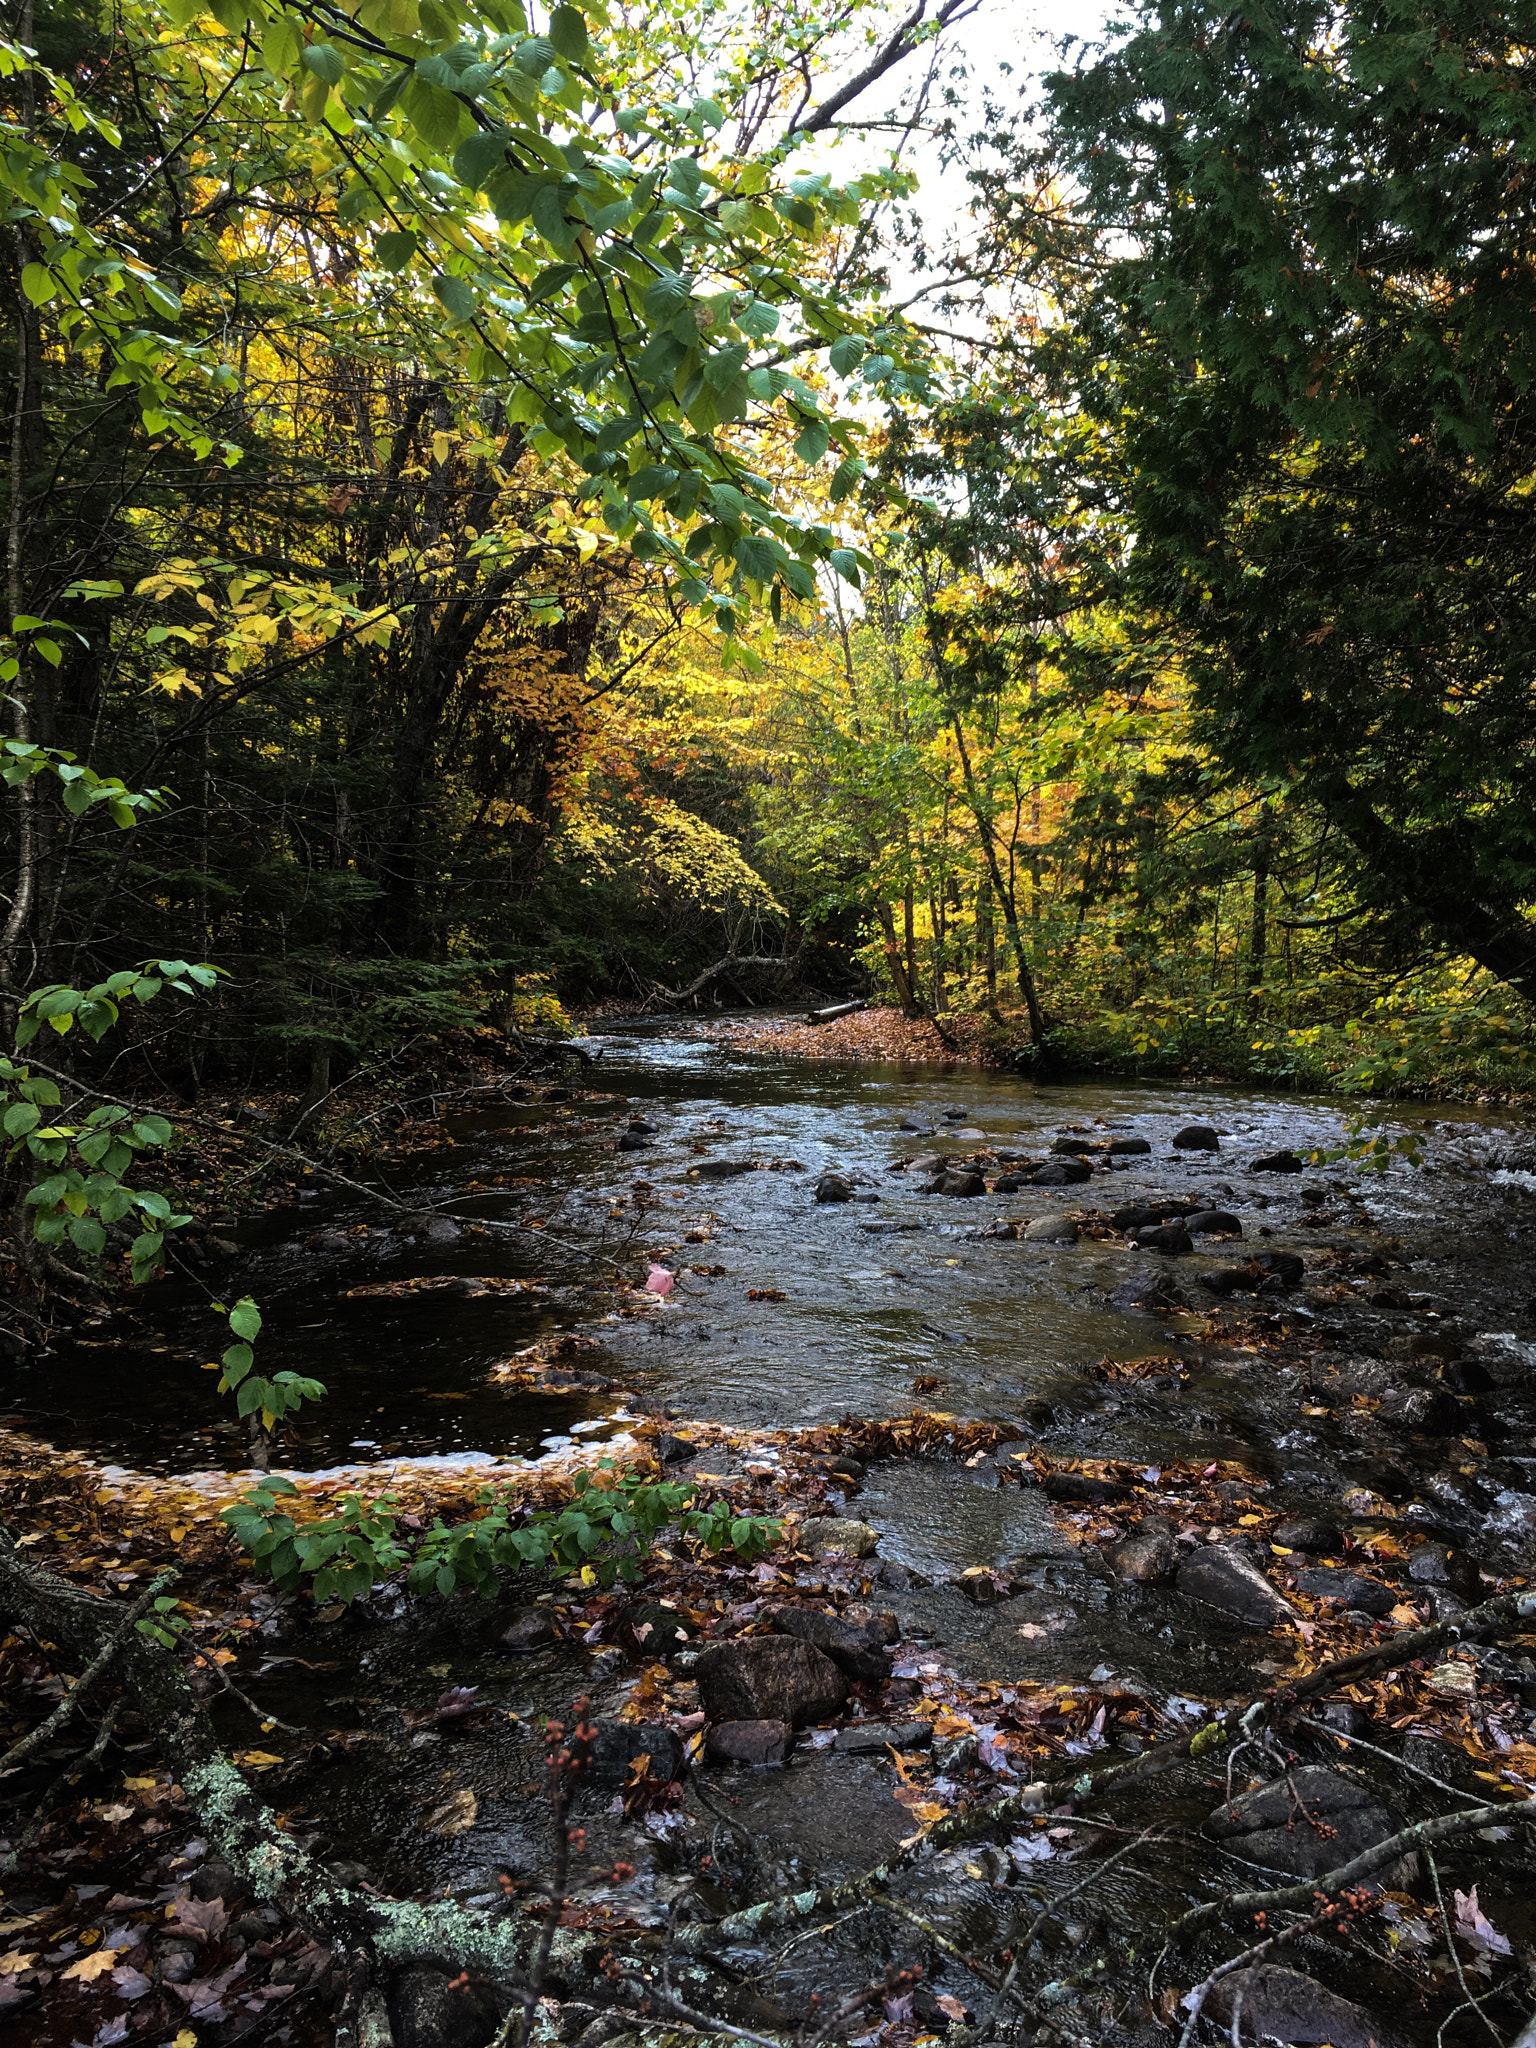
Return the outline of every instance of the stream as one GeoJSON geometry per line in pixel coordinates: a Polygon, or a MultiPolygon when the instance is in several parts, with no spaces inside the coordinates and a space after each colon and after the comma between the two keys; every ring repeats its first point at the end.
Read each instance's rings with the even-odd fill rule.
{"type": "MultiPolygon", "coordinates": [[[[316,1374],[329,1389],[285,1449],[291,1469],[382,1479],[393,1461],[489,1471],[625,1436],[645,1414],[760,1433],[770,1463],[774,1432],[930,1410],[1017,1425],[1051,1457],[1234,1464],[1290,1514],[1329,1514],[1466,1547],[1490,1572],[1515,1570],[1536,1536],[1536,1308],[1531,1271],[1536,1139],[1497,1114],[1457,1105],[1411,1105],[1392,1124],[1421,1140],[1423,1168],[1252,1170],[1264,1156],[1340,1144],[1345,1105],[1237,1089],[1075,1081],[1045,1087],[1002,1071],[790,1062],[648,1027],[583,1041],[600,1058],[571,1086],[456,1100],[444,1113],[445,1137],[388,1170],[404,1219],[332,1185],[224,1231],[201,1282],[261,1303],[260,1366],[316,1374]],[[991,1234],[1000,1222],[1126,1205],[1165,1196],[1233,1212],[1244,1240],[1166,1259],[1114,1233],[1059,1244],[991,1234]],[[1068,1135],[1146,1140],[1148,1152],[1098,1158],[1088,1183],[964,1199],[922,1193],[908,1159],[1039,1154],[1068,1135]],[[1260,1249],[1300,1254],[1307,1271],[1298,1288],[1214,1299],[1200,1278],[1260,1249]],[[1461,1400],[1464,1431],[1387,1426],[1394,1375],[1461,1400]],[[579,1332],[558,1391],[493,1379],[492,1368],[532,1346],[538,1362],[579,1332]],[[1153,1315],[1110,1298],[1151,1269],[1166,1269],[1188,1305],[1153,1315]],[[632,1286],[654,1261],[677,1276],[669,1297],[637,1314],[632,1286]],[[1365,1396],[1314,1399],[1319,1371],[1368,1369],[1365,1396]],[[828,1171],[847,1177],[858,1199],[818,1204],[813,1190],[828,1171]],[[1219,1151],[1176,1150],[1176,1131],[1213,1126],[1219,1151]],[[699,1178],[700,1164],[751,1160],[761,1170],[699,1178]],[[634,1116],[653,1127],[632,1151],[614,1149],[634,1116]]],[[[274,1713],[343,1734],[340,1754],[284,1792],[293,1811],[314,1810],[320,1851],[358,1860],[383,1883],[491,1898],[499,1873],[536,1869],[541,1853],[537,1721],[585,1685],[609,1713],[636,1683],[620,1652],[564,1636],[509,1653],[506,1605],[376,1603],[299,1622],[288,1603],[257,1593],[265,1646],[246,1677],[274,1713]],[[433,1832],[406,1820],[462,1781],[475,1786],[474,1828],[433,1832]],[[457,1731],[431,1721],[431,1703],[448,1686],[479,1686],[483,1714],[457,1731]]],[[[1093,1547],[1065,1540],[1040,1488],[999,1483],[995,1462],[922,1457],[878,1464],[831,1503],[880,1532],[863,1584],[896,1612],[912,1694],[943,1677],[1134,1692],[1163,1704],[1251,1696],[1277,1671],[1277,1640],[1158,1588],[1114,1580],[1093,1547]],[[1003,1610],[962,1597],[960,1574],[1007,1561],[1016,1591],[1003,1610]]],[[[53,1360],[8,1380],[6,1421],[122,1476],[240,1469],[244,1447],[208,1370],[218,1325],[198,1284],[168,1280],[135,1302],[135,1321],[84,1330],[53,1360]]],[[[757,1885],[850,1875],[911,1830],[887,1764],[807,1744],[786,1767],[733,1782],[734,1814],[758,1842],[757,1885]]],[[[635,1860],[659,1917],[683,1881],[674,1832],[593,1820],[592,1856],[635,1860]]],[[[807,1944],[778,1980],[781,1994],[861,1969],[890,1935],[807,1944]]],[[[1518,1940],[1536,1936],[1529,1888],[1484,1877],[1483,1906],[1518,1940]]],[[[982,1940],[988,1905],[965,1869],[954,1870],[956,1924],[982,1940]]]]}

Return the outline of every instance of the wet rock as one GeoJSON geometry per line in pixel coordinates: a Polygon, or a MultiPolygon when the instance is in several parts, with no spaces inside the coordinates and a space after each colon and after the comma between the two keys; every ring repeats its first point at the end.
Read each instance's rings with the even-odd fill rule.
{"type": "Polygon", "coordinates": [[[814,1190],[814,1201],[819,1204],[838,1204],[850,1202],[854,1196],[853,1186],[843,1175],[830,1171],[821,1177],[814,1190]]]}
{"type": "Polygon", "coordinates": [[[1171,1142],[1174,1149],[1184,1151],[1218,1152],[1220,1148],[1219,1135],[1212,1126],[1195,1124],[1184,1127],[1175,1134],[1171,1142]]]}
{"type": "Polygon", "coordinates": [[[1009,1596],[1009,1585],[1005,1578],[987,1566],[974,1566],[966,1568],[954,1583],[957,1591],[977,1605],[990,1606],[998,1604],[1009,1596]]]}
{"type": "Polygon", "coordinates": [[[1335,1994],[1304,1974],[1271,1963],[1234,1973],[1214,1986],[1202,2009],[1228,2035],[1234,2012],[1239,2012],[1239,2043],[1276,2042],[1299,2048],[1405,2048],[1405,2037],[1362,2007],[1335,1994]]]}
{"type": "Polygon", "coordinates": [[[888,1648],[901,1640],[902,1630],[896,1615],[889,1609],[876,1610],[863,1602],[852,1602],[844,1610],[842,1618],[851,1625],[865,1629],[873,1642],[888,1648]]]}
{"type": "Polygon", "coordinates": [[[215,1855],[208,1858],[194,1874],[190,1884],[190,1893],[194,1899],[205,1902],[229,1898],[244,1892],[246,1888],[239,1884],[233,1867],[221,1857],[215,1855]]]}
{"type": "Polygon", "coordinates": [[[395,1228],[401,1236],[433,1243],[449,1243],[457,1241],[462,1235],[462,1226],[452,1219],[429,1211],[412,1213],[400,1219],[395,1228]]]}
{"type": "Polygon", "coordinates": [[[501,1647],[516,1654],[529,1654],[552,1645],[559,1640],[559,1635],[549,1615],[537,1608],[526,1610],[516,1615],[498,1639],[501,1647]]]}
{"type": "Polygon", "coordinates": [[[1198,1212],[1200,1204],[1171,1200],[1156,1200],[1125,1205],[1112,1212],[1110,1220],[1115,1230],[1133,1233],[1143,1227],[1183,1218],[1198,1212]]]}
{"type": "Polygon", "coordinates": [[[844,1754],[865,1755],[882,1754],[887,1748],[908,1751],[929,1747],[934,1739],[931,1723],[922,1720],[895,1724],[859,1722],[840,1730],[833,1745],[836,1752],[844,1754]]]}
{"type": "Polygon", "coordinates": [[[848,1681],[835,1664],[811,1644],[789,1636],[774,1634],[710,1644],[701,1654],[694,1668],[704,1712],[713,1722],[781,1720],[797,1726],[826,1719],[840,1710],[848,1694],[848,1681]]]}
{"type": "Polygon", "coordinates": [[[1396,1390],[1383,1397],[1377,1415],[1379,1420],[1414,1432],[1436,1436],[1452,1435],[1466,1425],[1465,1413],[1455,1396],[1439,1387],[1431,1389],[1405,1388],[1396,1390]]]}
{"type": "Polygon", "coordinates": [[[1079,1472],[1055,1471],[1047,1475],[1043,1486],[1047,1498],[1061,1502],[1074,1502],[1098,1505],[1120,1502],[1132,1498],[1132,1489],[1113,1480],[1079,1472]]]}
{"type": "Polygon", "coordinates": [[[705,1748],[707,1756],[716,1761],[740,1763],[758,1767],[783,1763],[793,1745],[793,1731],[786,1721],[774,1719],[753,1719],[723,1722],[711,1728],[706,1735],[705,1748]]]}
{"type": "Polygon", "coordinates": [[[874,1574],[874,1583],[888,1591],[899,1593],[922,1589],[931,1583],[926,1576],[892,1560],[882,1560],[874,1574]]]}
{"type": "Polygon", "coordinates": [[[776,1608],[770,1618],[775,1632],[812,1644],[849,1677],[876,1684],[890,1675],[891,1660],[870,1629],[853,1624],[825,1611],[796,1607],[776,1608]]]}
{"type": "Polygon", "coordinates": [[[688,1169],[689,1176],[709,1180],[725,1180],[750,1173],[755,1170],[755,1161],[721,1158],[700,1160],[688,1169]]]}
{"type": "Polygon", "coordinates": [[[1480,1575],[1474,1560],[1462,1549],[1437,1543],[1426,1543],[1415,1548],[1409,1555],[1408,1566],[1410,1579],[1421,1584],[1449,1587],[1467,1600],[1477,1599],[1481,1591],[1480,1575]]]}
{"type": "Polygon", "coordinates": [[[948,1170],[936,1177],[927,1191],[953,1197],[970,1197],[984,1195],[987,1191],[985,1179],[980,1172],[948,1170]]]}
{"type": "Polygon", "coordinates": [[[682,1462],[692,1457],[700,1447],[690,1439],[669,1433],[663,1433],[655,1438],[652,1446],[658,1459],[664,1464],[682,1462]]]}
{"type": "Polygon", "coordinates": [[[1283,1150],[1255,1159],[1250,1165],[1248,1170],[1253,1173],[1299,1173],[1304,1171],[1304,1164],[1291,1150],[1283,1150]]]}
{"type": "Polygon", "coordinates": [[[1261,1274],[1279,1279],[1284,1288],[1291,1290],[1300,1285],[1306,1271],[1304,1259],[1296,1253],[1276,1250],[1256,1253],[1251,1262],[1261,1274]]]}
{"type": "Polygon", "coordinates": [[[1289,1550],[1322,1555],[1340,1555],[1344,1548],[1342,1533],[1336,1524],[1323,1518],[1303,1518],[1282,1522],[1271,1531],[1271,1542],[1289,1550]]]}
{"type": "Polygon", "coordinates": [[[485,2048],[498,2030],[501,2014],[497,1999],[488,1986],[454,1979],[443,1969],[420,1968],[403,1971],[391,1982],[386,1999],[391,2031],[397,2048],[485,2048]]]}
{"type": "Polygon", "coordinates": [[[1185,1219],[1185,1228],[1193,1235],[1221,1235],[1242,1237],[1243,1233],[1240,1220],[1230,1212],[1217,1209],[1199,1210],[1185,1219]]]}
{"type": "Polygon", "coordinates": [[[651,1148],[655,1140],[643,1131],[632,1128],[625,1131],[618,1140],[616,1149],[620,1152],[628,1153],[651,1148]]]}
{"type": "Polygon", "coordinates": [[[942,1112],[942,1120],[949,1123],[965,1122],[971,1113],[968,1108],[957,1106],[951,1106],[942,1112]]]}
{"type": "Polygon", "coordinates": [[[1111,1305],[1123,1309],[1150,1312],[1166,1312],[1188,1308],[1188,1304],[1166,1271],[1159,1270],[1130,1277],[1114,1289],[1109,1298],[1111,1305]]]}
{"type": "Polygon", "coordinates": [[[1078,1159],[1056,1158],[1048,1161],[1037,1168],[1029,1178],[1030,1184],[1040,1186],[1059,1186],[1079,1184],[1091,1179],[1091,1167],[1078,1159]]]}
{"type": "Polygon", "coordinates": [[[1246,1626],[1267,1628],[1295,1618],[1295,1609],[1256,1567],[1229,1545],[1219,1543],[1195,1551],[1187,1557],[1177,1572],[1176,1587],[1182,1596],[1225,1612],[1246,1626]]]}
{"type": "Polygon", "coordinates": [[[871,1556],[878,1547],[879,1535],[873,1527],[860,1520],[835,1517],[820,1517],[805,1521],[800,1531],[798,1547],[808,1555],[819,1556],[831,1551],[841,1551],[855,1558],[871,1556]]]}
{"type": "Polygon", "coordinates": [[[1049,1148],[1050,1152],[1054,1154],[1072,1156],[1090,1153],[1094,1148],[1093,1142],[1089,1137],[1080,1135],[1064,1135],[1053,1140],[1049,1148]]]}
{"type": "Polygon", "coordinates": [[[648,1756],[647,1775],[660,1782],[671,1782],[681,1774],[684,1758],[684,1744],[675,1732],[661,1725],[635,1723],[601,1717],[596,1720],[587,1781],[599,1785],[623,1784],[637,1758],[648,1756]]]}
{"type": "Polygon", "coordinates": [[[1327,1727],[1339,1734],[1346,1736],[1364,1735],[1370,1724],[1367,1716],[1358,1706],[1346,1701],[1332,1701],[1325,1704],[1319,1717],[1327,1727]]]}
{"type": "Polygon", "coordinates": [[[1182,1554],[1170,1523],[1162,1517],[1147,1516],[1136,1525],[1127,1539],[1108,1552],[1108,1561],[1119,1578],[1138,1583],[1155,1584],[1172,1577],[1178,1566],[1182,1554]]]}
{"type": "Polygon", "coordinates": [[[625,1638],[642,1654],[651,1658],[664,1658],[685,1647],[697,1633],[694,1624],[676,1610],[654,1601],[640,1601],[624,1609],[620,1622],[625,1638]]]}
{"type": "Polygon", "coordinates": [[[897,1127],[900,1132],[923,1135],[934,1135],[934,1125],[911,1116],[902,1118],[897,1127]]]}
{"type": "MultiPolygon", "coordinates": [[[[1232,1845],[1236,1852],[1250,1861],[1303,1878],[1316,1877],[1364,1852],[1398,1831],[1399,1821],[1364,1787],[1320,1766],[1304,1766],[1216,1808],[1203,1823],[1206,1834],[1232,1845]]],[[[1417,1867],[1417,1857],[1400,1858],[1373,1874],[1373,1882],[1387,1889],[1410,1883],[1417,1867]]]]}
{"type": "Polygon", "coordinates": [[[1304,1184],[1298,1191],[1300,1201],[1305,1205],[1312,1208],[1323,1208],[1329,1200],[1329,1191],[1321,1186],[1304,1184]]]}
{"type": "Polygon", "coordinates": [[[1150,1154],[1152,1147],[1146,1139],[1135,1137],[1113,1138],[1107,1146],[1107,1153],[1111,1156],[1124,1156],[1150,1154]]]}
{"type": "Polygon", "coordinates": [[[1397,1604],[1398,1596],[1391,1588],[1348,1570],[1325,1567],[1310,1567],[1296,1573],[1297,1589],[1311,1597],[1337,1601],[1347,1608],[1373,1616],[1386,1615],[1397,1604]]]}
{"type": "Polygon", "coordinates": [[[1025,1228],[1023,1234],[1026,1241],[1075,1243],[1079,1236],[1079,1226],[1071,1218],[1060,1215],[1048,1215],[1033,1220],[1025,1228]]]}
{"type": "MultiPolygon", "coordinates": [[[[655,1136],[659,1128],[643,1116],[633,1113],[628,1119],[627,1128],[630,1132],[646,1136],[655,1136]]],[[[557,1099],[552,1096],[545,1096],[548,1100],[557,1099]]]]}
{"type": "Polygon", "coordinates": [[[1146,1248],[1170,1256],[1181,1256],[1192,1252],[1193,1245],[1189,1234],[1181,1220],[1169,1224],[1144,1226],[1137,1231],[1137,1242],[1146,1248]]]}

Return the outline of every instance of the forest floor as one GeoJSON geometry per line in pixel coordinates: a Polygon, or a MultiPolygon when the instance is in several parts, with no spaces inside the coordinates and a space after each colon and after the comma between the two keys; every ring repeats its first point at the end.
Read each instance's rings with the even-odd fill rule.
{"type": "Polygon", "coordinates": [[[787,1056],[847,1061],[862,1060],[1004,1068],[1013,1064],[1013,1050],[995,1018],[983,1014],[948,1014],[938,1024],[926,1018],[909,1019],[897,1008],[870,1008],[817,1025],[790,1018],[733,1018],[691,1026],[696,1035],[734,1048],[787,1056]]]}
{"type": "MultiPolygon", "coordinates": [[[[346,1378],[341,1302],[375,1352],[347,1439],[391,1392],[395,1356],[426,1381],[435,1323],[457,1362],[427,1402],[481,1399],[460,1333],[513,1327],[513,1295],[563,1311],[490,1375],[510,1401],[622,1414],[625,1434],[495,1472],[552,1502],[605,1455],[784,1524],[784,1540],[754,1565],[666,1541],[631,1590],[565,1577],[509,1581],[492,1603],[416,1601],[384,1582],[353,1607],[272,1592],[216,1517],[244,1475],[133,1472],[12,1435],[0,1445],[0,1504],[32,1567],[123,1612],[163,1566],[177,1568],[184,1665],[279,1838],[355,1884],[453,1916],[388,1986],[394,2048],[486,2048],[508,2003],[483,1946],[545,1924],[551,1851],[544,1731],[590,1697],[599,1741],[532,2045],[719,2031],[777,2048],[851,2037],[872,2047],[1178,2043],[1197,1993],[1228,2034],[1236,1999],[1279,2040],[1464,2048],[1486,2017],[1515,2032],[1536,1984],[1530,1817],[1536,1790],[1536,1633],[1519,1604],[1533,1575],[1528,1275],[1503,1226],[1530,1192],[1476,1126],[1440,1125],[1426,1175],[1316,1180],[1270,1153],[1317,1142],[1325,1111],[1234,1103],[1217,1152],[1172,1145],[1196,1100],[1035,1095],[1012,1075],[970,1080],[972,1128],[897,1129],[939,1077],[843,1083],[749,1061],[730,1080],[660,1077],[632,1153],[631,1095],[520,1084],[479,1128],[424,1100],[422,1169],[470,1193],[464,1228],[443,1241],[320,1192],[283,1244],[259,1222],[220,1268],[266,1301],[294,1274],[332,1304],[324,1368],[346,1378]],[[511,1175],[502,1204],[536,1209],[546,1283],[501,1279],[475,1223],[488,1185],[481,1146],[511,1175]],[[624,1275],[562,1277],[557,1245],[597,1188],[641,1230],[624,1275]],[[986,1183],[980,1201],[927,1183],[934,1157],[986,1183]],[[828,1144],[851,1192],[812,1201],[828,1144]],[[1170,1238],[1132,1243],[1137,1202],[1170,1238]],[[1108,1319],[1130,1285],[1143,1333],[1108,1319]]],[[[30,1756],[0,1760],[12,1840],[37,1811],[0,1915],[0,2008],[21,2048],[332,2042],[349,1981],[335,1923],[261,1886],[186,1787],[151,1716],[99,1678],[104,1749],[60,1724],[30,1756]]],[[[10,1566],[0,1570],[8,1740],[62,1707],[78,1665],[38,1617],[18,1625],[10,1566]]],[[[485,1472],[403,1456],[370,1469],[417,1521],[471,1514],[485,1472]]],[[[365,1477],[310,1452],[305,1514],[365,1477]]],[[[465,1405],[424,1412],[446,1451],[451,1421],[465,1405]]]]}

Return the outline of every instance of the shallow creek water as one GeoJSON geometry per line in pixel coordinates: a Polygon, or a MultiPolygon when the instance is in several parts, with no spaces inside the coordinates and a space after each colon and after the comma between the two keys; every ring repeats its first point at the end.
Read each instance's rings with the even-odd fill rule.
{"type": "MultiPolygon", "coordinates": [[[[1530,1135],[1466,1108],[1413,1107],[1427,1165],[1377,1178],[1326,1165],[1299,1176],[1249,1172],[1259,1155],[1337,1143],[1344,1117],[1337,1104],[1214,1088],[1030,1082],[1007,1073],[783,1062],[686,1037],[614,1031],[573,1099],[452,1109],[452,1142],[391,1175],[398,1196],[469,1226],[432,1233],[332,1188],[243,1227],[222,1289],[261,1301],[263,1366],[316,1373],[330,1392],[290,1453],[293,1467],[383,1477],[391,1459],[525,1460],[622,1433],[633,1419],[618,1393],[540,1394],[493,1384],[488,1368],[538,1339],[579,1327],[606,1345],[613,1383],[689,1417],[768,1431],[911,1410],[914,1380],[935,1381],[920,1405],[1029,1425],[1052,1454],[1133,1459],[1149,1468],[1189,1456],[1236,1461],[1299,1509],[1329,1508],[1362,1487],[1418,1528],[1480,1551],[1536,1522],[1536,1418],[1530,1399],[1532,1175],[1498,1164],[1530,1147],[1530,1135]],[[1128,1203],[1149,1192],[1204,1197],[1241,1217],[1248,1249],[1334,1252],[1392,1244],[1401,1307],[1309,1279],[1281,1304],[1246,1295],[1213,1341],[1203,1312],[1167,1318],[1113,1308],[1110,1292],[1155,1257],[1115,1239],[1058,1245],[981,1236],[993,1220],[1128,1203]],[[1394,1339],[1437,1334],[1486,1360],[1495,1383],[1479,1412],[1478,1447],[1387,1443],[1340,1415],[1306,1416],[1297,1372],[1270,1367],[1246,1338],[1283,1318],[1347,1354],[1388,1355],[1394,1339]],[[1147,1138],[1152,1152],[1097,1168],[1089,1185],[966,1200],[923,1195],[890,1164],[922,1153],[1037,1152],[1070,1129],[1147,1138]],[[616,1262],[635,1278],[654,1255],[679,1276],[660,1312],[625,1319],[599,1280],[616,1262]],[[382,1283],[447,1275],[542,1279],[545,1292],[353,1293],[382,1283]],[[812,1189],[829,1168],[880,1199],[818,1207],[812,1189]],[[701,1182],[688,1169],[715,1158],[779,1161],[781,1169],[701,1182]],[[1095,1379],[1103,1358],[1179,1361],[1136,1381],[1095,1379]],[[1221,1132],[1220,1154],[1176,1152],[1173,1133],[1197,1121],[1221,1132]],[[615,1153],[631,1113],[657,1127],[648,1149],[615,1153]],[[541,1229],[507,1236],[490,1226],[537,1215],[541,1229]],[[904,1115],[934,1124],[935,1137],[899,1132],[904,1115]]],[[[587,1686],[610,1712],[634,1679],[574,1641],[513,1661],[498,1644],[504,1609],[363,1613],[297,1626],[275,1603],[258,1690],[273,1710],[309,1726],[376,1731],[289,1795],[325,1814],[323,1849],[364,1859],[386,1882],[475,1893],[539,1859],[537,1716],[587,1686]],[[407,1728],[447,1685],[476,1685],[495,1715],[460,1732],[407,1728]],[[476,1787],[479,1823],[458,1837],[424,1834],[417,1817],[455,1781],[476,1787]]],[[[1276,1644],[1159,1589],[1123,1585],[1058,1533],[1041,1494],[938,1460],[874,1466],[848,1508],[880,1529],[880,1554],[931,1582],[891,1596],[913,1672],[1126,1687],[1164,1702],[1251,1694],[1276,1670],[1276,1644]],[[961,1570],[1010,1558],[1027,1589],[1000,1624],[953,1587],[961,1570]]],[[[10,1414],[39,1436],[117,1467],[171,1472],[242,1463],[206,1364],[217,1326],[195,1293],[166,1284],[145,1298],[132,1342],[104,1330],[10,1389],[10,1414]]],[[[791,1884],[863,1868],[910,1829],[886,1764],[803,1749],[788,1767],[732,1789],[769,1873],[791,1884]]],[[[675,1854],[658,1838],[639,1879],[665,1905],[675,1854]]],[[[1187,1289],[1234,1253],[1216,1246],[1171,1263],[1187,1289]]],[[[634,1834],[595,1821],[591,1857],[634,1856],[634,1834]]],[[[789,1978],[832,1968],[811,1945],[789,1978]]],[[[955,1909],[975,1934],[985,1889],[955,1909]]]]}

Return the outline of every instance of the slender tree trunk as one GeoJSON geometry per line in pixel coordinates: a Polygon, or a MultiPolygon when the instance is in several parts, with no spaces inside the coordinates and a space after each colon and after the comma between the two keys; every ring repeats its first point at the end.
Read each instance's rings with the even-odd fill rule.
{"type": "Polygon", "coordinates": [[[1014,958],[1020,994],[1024,1000],[1029,1020],[1031,1041],[1038,1049],[1045,1046],[1046,1027],[1029,961],[1024,947],[1013,890],[1006,883],[998,858],[995,833],[980,796],[961,722],[957,715],[953,721],[961,761],[968,804],[974,816],[993,887],[1004,916],[1005,935],[1014,958]]]}
{"type": "MultiPolygon", "coordinates": [[[[881,928],[886,964],[904,1016],[912,1020],[924,1015],[923,1006],[915,991],[915,984],[909,975],[898,944],[894,918],[889,904],[883,900],[876,900],[875,913],[881,928]]],[[[910,888],[907,893],[907,913],[910,920],[910,888]]]]}
{"type": "MultiPolygon", "coordinates": [[[[15,374],[9,453],[9,497],[6,542],[6,586],[10,620],[27,612],[25,567],[28,485],[35,466],[40,423],[41,330],[37,310],[21,289],[20,278],[32,255],[30,231],[20,225],[12,233],[15,296],[15,374]]],[[[27,977],[22,961],[32,942],[32,921],[37,888],[41,806],[38,779],[31,776],[16,789],[16,854],[11,899],[0,935],[0,1021],[6,1046],[13,1046],[17,1014],[27,977]]],[[[12,713],[11,738],[31,744],[37,739],[30,692],[29,659],[23,647],[17,646],[21,669],[6,695],[12,713]]],[[[30,71],[20,79],[21,127],[29,135],[35,119],[35,85],[30,71]]],[[[15,32],[22,46],[30,45],[33,31],[33,0],[23,0],[15,32]]]]}
{"type": "Polygon", "coordinates": [[[1263,1000],[1268,938],[1268,895],[1270,876],[1272,810],[1267,800],[1261,807],[1260,821],[1253,854],[1252,910],[1248,952],[1248,1002],[1253,1010],[1260,1008],[1263,1000]]]}

